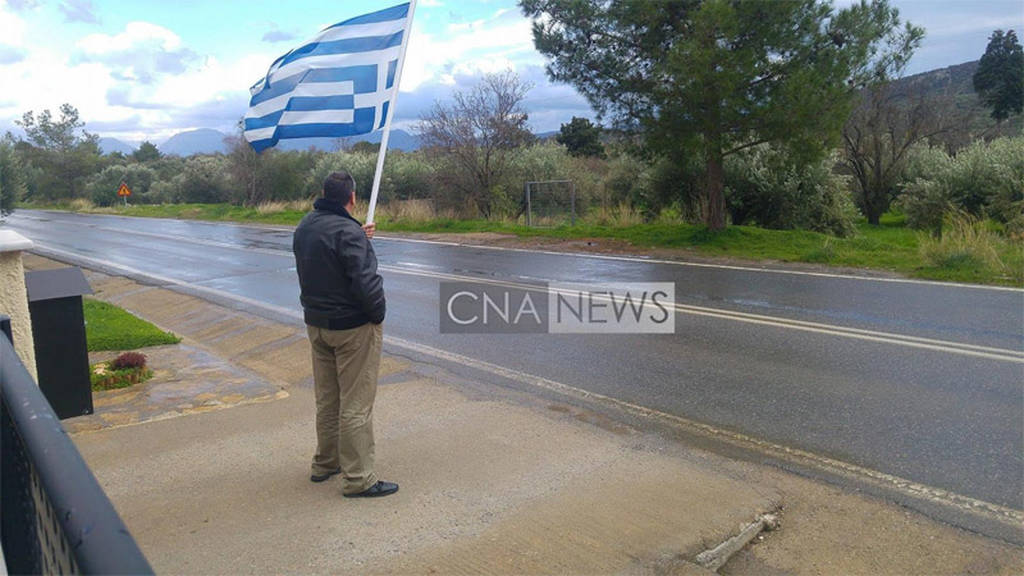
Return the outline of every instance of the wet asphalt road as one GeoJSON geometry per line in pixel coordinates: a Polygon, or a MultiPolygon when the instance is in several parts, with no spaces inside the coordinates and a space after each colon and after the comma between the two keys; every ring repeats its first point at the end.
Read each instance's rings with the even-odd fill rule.
{"type": "MultiPolygon", "coordinates": [[[[456,353],[651,408],[808,451],[1014,509],[1024,510],[1024,293],[1020,291],[784,273],[422,243],[379,238],[374,243],[383,272],[389,305],[385,334],[456,353]],[[438,274],[514,282],[675,282],[677,303],[685,309],[676,315],[674,335],[456,335],[439,333],[438,274]],[[817,331],[793,330],[792,321],[815,322],[817,331]],[[735,320],[736,313],[760,315],[756,322],[735,320]],[[904,346],[908,337],[922,339],[923,346],[904,346]],[[724,310],[729,317],[703,313],[724,310]]],[[[298,311],[298,292],[288,230],[193,222],[18,211],[6,223],[40,246],[298,311]]]]}

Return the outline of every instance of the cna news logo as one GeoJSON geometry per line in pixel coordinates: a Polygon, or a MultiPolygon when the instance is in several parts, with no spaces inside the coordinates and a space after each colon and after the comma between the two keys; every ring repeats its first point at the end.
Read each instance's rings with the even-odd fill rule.
{"type": "Polygon", "coordinates": [[[441,333],[501,334],[506,333],[607,334],[634,334],[638,333],[669,334],[675,331],[675,283],[549,284],[515,285],[463,282],[441,282],[440,287],[439,325],[441,333]]]}

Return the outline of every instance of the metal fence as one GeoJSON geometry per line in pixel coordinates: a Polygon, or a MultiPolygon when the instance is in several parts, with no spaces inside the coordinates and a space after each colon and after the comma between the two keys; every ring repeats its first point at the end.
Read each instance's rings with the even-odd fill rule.
{"type": "Polygon", "coordinates": [[[14,574],[153,574],[151,567],[60,423],[56,415],[14,351],[11,344],[10,324],[0,315],[0,436],[0,538],[8,572],[14,574]]]}
{"type": "Polygon", "coordinates": [[[572,226],[576,224],[577,209],[576,188],[573,180],[548,180],[546,181],[528,181],[524,183],[523,213],[525,213],[527,226],[551,226],[563,224],[567,219],[572,226]],[[552,189],[557,185],[562,185],[561,193],[552,189]]]}

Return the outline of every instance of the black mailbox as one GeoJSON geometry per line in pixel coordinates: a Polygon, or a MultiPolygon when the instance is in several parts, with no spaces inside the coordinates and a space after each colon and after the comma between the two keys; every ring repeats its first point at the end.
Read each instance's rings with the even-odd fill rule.
{"type": "Polygon", "coordinates": [[[25,274],[36,359],[39,387],[59,418],[63,419],[93,413],[93,408],[82,296],[93,292],[79,268],[63,268],[52,270],[32,271],[25,274]]]}

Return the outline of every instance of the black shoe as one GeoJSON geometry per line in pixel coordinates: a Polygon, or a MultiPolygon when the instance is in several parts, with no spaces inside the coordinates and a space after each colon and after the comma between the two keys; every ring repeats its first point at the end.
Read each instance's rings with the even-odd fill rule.
{"type": "Polygon", "coordinates": [[[393,494],[399,490],[399,486],[394,483],[382,481],[378,481],[378,482],[363,492],[342,495],[347,498],[362,498],[381,497],[393,494]]]}
{"type": "Polygon", "coordinates": [[[341,470],[339,467],[331,471],[321,474],[314,474],[310,476],[311,482],[317,483],[325,481],[331,477],[335,475],[340,474],[341,470]]]}

